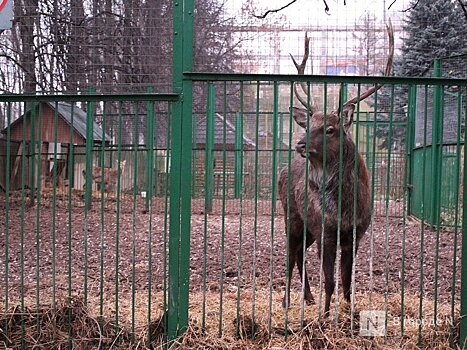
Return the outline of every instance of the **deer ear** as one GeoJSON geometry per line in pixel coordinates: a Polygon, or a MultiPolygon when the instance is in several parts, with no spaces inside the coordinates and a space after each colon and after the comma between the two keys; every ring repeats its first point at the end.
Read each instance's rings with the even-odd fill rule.
{"type": "Polygon", "coordinates": [[[348,104],[343,107],[343,112],[342,114],[344,119],[343,124],[345,133],[348,133],[350,129],[353,122],[353,116],[355,108],[355,104],[348,104]]]}
{"type": "Polygon", "coordinates": [[[308,114],[307,110],[303,108],[293,107],[291,108],[293,115],[293,117],[296,123],[306,130],[307,127],[307,114],[308,114]]]}

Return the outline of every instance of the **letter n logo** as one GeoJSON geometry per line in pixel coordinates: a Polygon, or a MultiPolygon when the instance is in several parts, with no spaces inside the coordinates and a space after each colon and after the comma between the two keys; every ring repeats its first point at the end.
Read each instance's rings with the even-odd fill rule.
{"type": "Polygon", "coordinates": [[[360,335],[368,337],[381,336],[385,336],[385,312],[382,310],[364,310],[360,312],[360,335]]]}

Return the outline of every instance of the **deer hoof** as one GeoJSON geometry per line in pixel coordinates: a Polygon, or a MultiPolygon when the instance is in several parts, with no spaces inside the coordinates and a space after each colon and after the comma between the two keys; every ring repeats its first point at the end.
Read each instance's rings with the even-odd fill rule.
{"type": "Polygon", "coordinates": [[[310,293],[309,295],[305,295],[305,298],[304,298],[307,305],[312,305],[316,304],[316,303],[312,294],[310,293]]]}

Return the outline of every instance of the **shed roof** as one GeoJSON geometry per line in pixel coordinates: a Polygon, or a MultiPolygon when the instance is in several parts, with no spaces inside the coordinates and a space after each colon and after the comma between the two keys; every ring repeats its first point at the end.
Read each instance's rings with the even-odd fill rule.
{"type": "MultiPolygon", "coordinates": [[[[232,148],[235,144],[235,125],[222,115],[218,113],[215,114],[214,137],[214,147],[219,149],[219,145],[224,145],[224,125],[225,127],[225,143],[228,149],[232,148]]],[[[196,128],[196,144],[200,145],[204,145],[206,142],[206,133],[207,123],[206,116],[197,121],[196,128]]],[[[243,136],[243,147],[250,149],[255,149],[255,143],[251,139],[244,135],[243,136]]]]}
{"type": "MultiPolygon", "coordinates": [[[[87,113],[83,110],[75,105],[74,104],[73,109],[71,104],[64,102],[42,102],[47,105],[53,110],[57,109],[58,114],[68,125],[72,125],[72,114],[73,116],[73,128],[82,138],[86,140],[86,125],[87,113]]],[[[103,132],[102,128],[94,121],[93,124],[93,140],[95,141],[102,142],[102,138],[103,132]]],[[[9,127],[13,127],[21,122],[26,114],[28,114],[32,111],[30,109],[22,115],[12,123],[11,123],[9,127]]],[[[110,143],[111,137],[105,132],[105,141],[110,143]]],[[[8,127],[3,130],[4,133],[8,127]]]]}
{"type": "MultiPolygon", "coordinates": [[[[76,132],[80,134],[86,140],[86,127],[87,113],[83,110],[75,105],[73,108],[73,126],[76,132]]],[[[71,126],[72,109],[72,105],[68,103],[64,102],[58,102],[57,106],[58,110],[58,114],[71,126]]],[[[102,142],[102,138],[103,132],[102,128],[93,120],[93,140],[102,142]]],[[[111,137],[105,132],[105,141],[110,143],[111,137]]],[[[47,102],[48,105],[53,109],[55,109],[55,103],[47,102]]]]}

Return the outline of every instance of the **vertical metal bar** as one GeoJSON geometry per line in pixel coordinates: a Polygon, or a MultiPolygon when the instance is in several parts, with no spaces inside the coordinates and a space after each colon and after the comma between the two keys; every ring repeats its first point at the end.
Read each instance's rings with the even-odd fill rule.
{"type": "MultiPolygon", "coordinates": [[[[355,299],[355,273],[356,269],[357,235],[357,222],[358,190],[358,180],[360,176],[358,171],[359,159],[359,152],[360,130],[360,103],[357,103],[356,108],[356,127],[355,138],[354,171],[354,178],[353,201],[353,220],[352,227],[353,225],[352,240],[352,261],[351,284],[351,329],[352,333],[354,330],[355,299]]],[[[361,90],[361,86],[362,85],[358,84],[357,89],[357,96],[360,96],[361,90]]]]}
{"type": "MultiPolygon", "coordinates": [[[[375,94],[374,108],[373,117],[373,132],[372,155],[372,161],[371,167],[372,171],[371,178],[371,209],[370,232],[370,250],[369,273],[370,284],[369,291],[369,309],[371,310],[373,307],[372,303],[373,299],[372,300],[374,286],[373,275],[374,244],[374,219],[375,215],[374,211],[375,207],[375,179],[376,173],[375,169],[376,155],[376,138],[377,126],[378,104],[378,94],[375,94]]],[[[376,84],[375,87],[376,90],[376,84]]]]}
{"type": "Polygon", "coordinates": [[[384,301],[385,323],[385,338],[387,338],[388,316],[388,305],[389,283],[389,211],[390,189],[391,162],[392,148],[393,125],[394,103],[394,85],[391,86],[389,121],[388,144],[387,162],[385,204],[385,286],[384,301]]]}
{"type": "MultiPolygon", "coordinates": [[[[68,252],[67,260],[68,288],[68,297],[67,304],[70,308],[72,304],[72,234],[72,230],[73,226],[72,219],[73,206],[72,199],[74,179],[74,111],[75,103],[72,101],[70,109],[70,136],[68,156],[68,170],[69,175],[68,194],[68,252]]],[[[68,333],[68,348],[71,349],[72,347],[72,329],[71,325],[73,321],[72,317],[72,313],[70,313],[67,321],[70,326],[68,333]]],[[[38,143],[41,144],[41,141],[38,143]]]]}
{"type": "Polygon", "coordinates": [[[122,150],[122,115],[123,105],[122,101],[119,101],[118,116],[118,130],[117,161],[117,185],[116,212],[115,247],[115,312],[115,325],[116,331],[118,334],[119,322],[119,266],[120,258],[119,254],[120,232],[120,206],[121,172],[121,163],[122,159],[121,154],[122,150]]]}
{"type": "MultiPolygon", "coordinates": [[[[167,266],[168,259],[167,255],[168,237],[167,231],[168,226],[169,190],[169,175],[170,169],[169,167],[171,155],[171,140],[170,135],[171,131],[172,111],[172,105],[168,104],[166,139],[166,153],[164,187],[164,208],[163,253],[163,322],[165,329],[167,329],[168,319],[167,307],[168,305],[167,291],[168,291],[167,285],[168,281],[167,272],[168,271],[167,266]]],[[[150,223],[150,227],[149,234],[152,235],[152,208],[151,205],[149,209],[150,223]]],[[[164,335],[164,343],[167,343],[168,336],[167,331],[164,335]]],[[[148,326],[150,325],[151,319],[148,317],[148,326]]],[[[150,334],[149,336],[149,345],[150,343],[150,334]]],[[[148,299],[151,299],[150,294],[148,299]]]]}
{"type": "Polygon", "coordinates": [[[278,129],[279,98],[279,89],[278,82],[274,81],[273,102],[273,107],[272,144],[272,182],[271,205],[271,234],[270,261],[270,274],[269,297],[269,315],[268,328],[270,335],[272,331],[272,307],[273,301],[272,296],[273,292],[274,268],[274,228],[276,204],[277,180],[277,151],[278,129]]]}
{"type": "MultiPolygon", "coordinates": [[[[149,213],[148,244],[148,306],[147,310],[148,318],[148,326],[150,328],[152,312],[151,314],[152,304],[152,248],[152,206],[154,182],[154,148],[157,147],[157,140],[159,140],[159,134],[154,135],[154,101],[148,101],[146,105],[147,110],[146,123],[146,134],[147,156],[146,166],[147,172],[146,174],[147,178],[147,182],[145,203],[146,209],[149,213]],[[156,145],[154,145],[154,138],[156,138],[156,145]]],[[[148,340],[147,338],[148,346],[151,342],[151,332],[148,332],[148,340]]],[[[148,93],[152,93],[152,89],[148,89],[148,93]]],[[[167,116],[167,120],[169,120],[169,116],[167,116]]],[[[163,310],[165,311],[165,306],[163,310]]],[[[165,248],[164,253],[165,255],[165,248]]]]}
{"type": "MultiPolygon", "coordinates": [[[[342,200],[343,196],[342,192],[343,170],[343,149],[344,127],[343,102],[345,94],[341,96],[339,96],[340,105],[339,106],[340,115],[339,140],[339,162],[338,185],[338,194],[337,217],[337,237],[336,252],[335,275],[336,283],[334,292],[336,296],[335,301],[335,315],[334,324],[336,328],[338,323],[339,309],[339,287],[340,265],[341,241],[342,205],[342,200]]],[[[341,93],[344,94],[347,89],[347,85],[345,83],[341,83],[341,93]]]]}
{"type": "Polygon", "coordinates": [[[100,314],[99,312],[101,326],[104,324],[103,314],[104,312],[104,278],[105,244],[105,228],[104,205],[104,177],[104,164],[106,141],[106,133],[107,107],[107,101],[103,101],[102,129],[102,139],[100,151],[100,166],[102,171],[101,174],[101,199],[100,222],[100,301],[99,299],[100,307],[100,314]]]}
{"type": "MultiPolygon", "coordinates": [[[[454,230],[453,253],[453,267],[451,289],[451,320],[455,320],[456,304],[456,298],[457,260],[458,239],[459,229],[459,189],[461,173],[461,149],[462,127],[462,89],[459,88],[457,97],[458,101],[458,109],[456,145],[456,167],[455,171],[456,191],[454,192],[455,210],[454,230]]],[[[450,346],[454,349],[454,340],[456,329],[454,323],[451,325],[450,340],[450,346]]],[[[465,171],[463,175],[465,178],[465,171]]]]}
{"type": "MultiPolygon", "coordinates": [[[[421,223],[420,246],[420,275],[419,298],[419,316],[420,321],[423,317],[423,294],[424,290],[423,286],[424,282],[424,254],[425,222],[426,218],[425,203],[426,181],[426,174],[427,170],[426,165],[427,143],[427,131],[428,109],[428,85],[425,85],[424,104],[424,122],[423,155],[422,165],[423,173],[422,181],[421,206],[421,214],[422,218],[421,223]]],[[[420,324],[418,328],[418,346],[421,346],[422,342],[422,324],[420,324]]]]}
{"type": "Polygon", "coordinates": [[[30,136],[29,159],[30,159],[29,164],[29,178],[30,200],[30,205],[33,206],[35,202],[35,165],[34,167],[36,152],[35,134],[36,130],[36,107],[31,110],[30,132],[30,136]]]}
{"type": "MultiPolygon", "coordinates": [[[[183,175],[181,185],[181,211],[182,215],[181,219],[180,264],[180,303],[179,334],[184,332],[188,324],[189,290],[190,245],[191,217],[191,180],[192,139],[193,120],[192,117],[192,82],[188,80],[183,82],[183,107],[182,134],[182,163],[181,170],[183,175]]],[[[185,0],[184,10],[185,10],[184,34],[183,39],[184,48],[183,55],[184,60],[183,65],[183,70],[188,71],[192,69],[193,31],[193,22],[194,0],[185,0]]]]}
{"type": "MultiPolygon", "coordinates": [[[[154,108],[152,108],[150,114],[152,119],[151,123],[153,130],[150,135],[157,135],[153,143],[153,151],[154,156],[152,157],[153,161],[153,165],[150,169],[153,175],[152,186],[151,192],[153,196],[157,196],[161,194],[163,186],[162,183],[161,169],[160,168],[161,156],[159,152],[160,143],[161,139],[159,137],[162,131],[161,125],[162,127],[161,121],[164,117],[164,114],[160,113],[156,113],[154,108]]],[[[150,202],[147,197],[146,202],[148,203],[150,202]]],[[[165,115],[165,118],[168,118],[168,115],[165,115]]],[[[148,89],[148,91],[153,91],[148,89]]],[[[152,104],[154,107],[154,102],[152,104]]]]}
{"type": "Polygon", "coordinates": [[[58,102],[55,102],[54,107],[54,122],[53,131],[54,137],[54,153],[53,158],[54,162],[53,169],[53,180],[52,182],[53,186],[52,209],[52,249],[51,247],[52,255],[52,307],[55,311],[56,301],[56,207],[57,175],[57,170],[58,160],[57,156],[58,140],[58,102]]]}
{"type": "MultiPolygon", "coordinates": [[[[467,191],[464,189],[467,189],[467,157],[464,156],[463,172],[463,188],[464,188],[462,200],[462,206],[463,210],[462,219],[462,235],[461,270],[461,294],[460,317],[460,348],[462,349],[467,348],[467,209],[467,191]]],[[[464,142],[464,155],[467,153],[467,148],[464,142]]],[[[466,109],[466,115],[467,113],[467,107],[466,109]]]]}
{"type": "MultiPolygon", "coordinates": [[[[84,304],[87,305],[88,297],[88,240],[89,220],[88,216],[92,203],[92,176],[93,146],[94,142],[93,137],[94,111],[94,102],[88,100],[87,105],[86,130],[86,165],[85,188],[85,197],[84,230],[84,304]]],[[[88,93],[92,93],[91,89],[88,93]]]]}
{"type": "Polygon", "coordinates": [[[208,102],[207,106],[206,127],[206,144],[205,153],[206,161],[205,176],[205,214],[212,212],[213,206],[213,198],[214,176],[213,172],[214,164],[214,156],[213,152],[214,144],[214,132],[215,104],[215,86],[213,83],[209,83],[208,88],[208,102]]]}
{"type": "MultiPolygon", "coordinates": [[[[147,104],[146,130],[147,159],[146,166],[146,176],[147,180],[146,195],[146,200],[145,198],[146,206],[146,210],[148,210],[150,203],[152,199],[153,187],[154,159],[154,101],[148,101],[147,104]]],[[[152,88],[148,88],[147,92],[151,93],[153,92],[152,88]]],[[[160,139],[159,138],[157,132],[156,134],[156,140],[160,139]]],[[[157,149],[157,143],[156,146],[157,149]]]]}
{"type": "Polygon", "coordinates": [[[227,160],[226,155],[226,122],[227,114],[226,116],[227,106],[227,88],[225,80],[223,86],[223,129],[222,133],[223,137],[222,144],[222,201],[221,224],[220,251],[220,280],[219,293],[220,291],[219,300],[219,323],[218,334],[220,338],[222,336],[223,314],[224,279],[225,274],[224,270],[225,254],[225,219],[226,197],[226,164],[227,160]]]}
{"type": "Polygon", "coordinates": [[[327,139],[325,135],[327,128],[327,115],[328,93],[328,88],[327,83],[324,83],[324,93],[323,102],[324,110],[323,131],[324,134],[323,139],[323,165],[322,188],[321,199],[322,203],[321,210],[321,220],[320,245],[320,254],[319,283],[319,290],[318,313],[318,321],[321,322],[323,316],[322,311],[323,277],[324,244],[325,222],[326,199],[326,195],[327,161],[327,139]]]}
{"type": "MultiPolygon", "coordinates": [[[[42,140],[42,102],[38,109],[38,133],[39,161],[37,162],[37,166],[38,182],[36,190],[37,197],[36,216],[36,310],[39,311],[40,305],[40,220],[41,198],[40,188],[41,186],[40,182],[41,176],[41,162],[42,140]]],[[[39,334],[41,325],[38,317],[36,326],[37,334],[39,334]]],[[[31,112],[34,111],[35,113],[35,107],[31,112]]]]}
{"type": "Polygon", "coordinates": [[[255,138],[254,181],[254,216],[253,239],[253,260],[252,275],[253,279],[252,294],[252,334],[255,334],[256,303],[256,281],[257,259],[257,245],[258,223],[258,195],[259,189],[258,178],[259,156],[259,125],[260,103],[260,90],[261,86],[260,81],[256,81],[256,93],[255,116],[255,138]]]}
{"type": "Polygon", "coordinates": [[[185,331],[188,323],[189,256],[190,250],[191,186],[192,131],[192,82],[188,80],[183,80],[183,71],[190,71],[192,67],[193,33],[193,22],[194,0],[174,0],[173,21],[174,36],[173,55],[173,88],[175,92],[183,94],[183,100],[176,101],[174,105],[172,141],[173,145],[173,152],[171,172],[171,183],[169,260],[169,289],[168,335],[171,340],[185,331]]]}
{"type": "MultiPolygon", "coordinates": [[[[305,288],[306,264],[307,233],[308,215],[304,215],[303,221],[302,242],[302,251],[299,253],[302,254],[302,273],[300,277],[301,281],[301,294],[300,317],[300,328],[304,328],[305,293],[305,288]]],[[[305,190],[303,199],[304,213],[308,213],[308,193],[309,187],[308,183],[309,175],[309,165],[307,159],[304,164],[305,168],[305,174],[304,181],[303,185],[305,190]]],[[[306,136],[306,140],[305,149],[307,156],[309,153],[309,135],[308,133],[310,129],[310,111],[311,110],[307,109],[306,136]]],[[[307,82],[307,104],[310,105],[311,91],[310,82],[307,82]]],[[[298,267],[298,260],[297,265],[298,267]]]]}
{"type": "MultiPolygon", "coordinates": [[[[236,114],[235,119],[235,143],[234,178],[235,183],[234,192],[234,197],[238,199],[241,195],[243,179],[243,116],[241,112],[240,114],[236,114]]],[[[241,93],[243,92],[242,90],[243,82],[241,82],[241,93]]]]}
{"type": "MultiPolygon", "coordinates": [[[[9,228],[10,194],[10,182],[11,150],[11,110],[12,106],[10,101],[7,104],[6,126],[7,124],[6,135],[6,162],[5,195],[5,264],[5,273],[4,280],[5,284],[4,295],[4,309],[7,313],[9,309],[9,261],[10,257],[9,252],[9,228]]],[[[9,335],[9,329],[8,324],[9,322],[6,318],[4,327],[5,331],[5,336],[8,337],[9,335]]]]}
{"type": "Polygon", "coordinates": [[[241,182],[242,184],[243,172],[243,128],[244,106],[244,90],[243,82],[240,82],[240,113],[237,117],[238,122],[240,125],[236,128],[236,132],[239,133],[238,129],[241,129],[241,146],[242,150],[240,164],[241,168],[240,175],[241,176],[240,183],[240,190],[238,191],[239,205],[239,241],[238,245],[237,268],[237,287],[236,320],[236,336],[239,337],[240,335],[240,296],[242,273],[242,257],[243,235],[243,192],[241,182]]]}
{"type": "Polygon", "coordinates": [[[207,247],[208,213],[212,212],[213,202],[213,167],[214,163],[213,156],[214,132],[214,114],[215,92],[215,86],[211,81],[208,86],[206,125],[205,146],[205,170],[204,183],[205,181],[204,190],[204,218],[203,241],[203,288],[202,315],[202,330],[204,334],[206,323],[206,310],[207,260],[207,247]]]}
{"type": "MultiPolygon", "coordinates": [[[[437,216],[438,211],[441,204],[440,197],[440,191],[439,184],[437,180],[441,175],[440,169],[441,163],[440,155],[439,151],[442,146],[440,144],[440,138],[441,136],[440,131],[442,114],[441,105],[441,86],[434,86],[433,101],[432,126],[432,138],[431,149],[432,153],[431,168],[431,179],[432,193],[429,210],[429,220],[432,228],[439,224],[437,216]]],[[[433,73],[435,77],[441,77],[441,61],[437,58],[434,62],[434,71],[433,73]]]]}
{"type": "Polygon", "coordinates": [[[288,314],[290,294],[290,287],[289,276],[291,272],[290,270],[293,266],[290,266],[289,256],[290,242],[290,207],[291,185],[291,173],[292,151],[291,144],[292,146],[293,122],[293,115],[292,108],[294,100],[294,82],[292,81],[290,82],[289,103],[289,133],[288,144],[289,146],[287,152],[288,152],[287,167],[287,187],[286,226],[286,262],[285,275],[286,289],[284,302],[285,310],[285,320],[284,324],[285,332],[285,337],[287,340],[288,334],[288,314]]]}
{"type": "Polygon", "coordinates": [[[138,166],[139,128],[138,129],[139,124],[138,103],[134,103],[135,112],[134,121],[135,125],[134,127],[133,154],[133,197],[132,220],[132,276],[131,299],[131,344],[134,345],[135,343],[135,303],[136,281],[136,212],[137,209],[136,204],[137,200],[136,193],[137,186],[138,166]]]}
{"type": "Polygon", "coordinates": [[[406,248],[406,218],[409,213],[410,193],[408,186],[408,182],[412,177],[412,170],[413,159],[412,155],[413,143],[415,133],[414,124],[416,113],[416,108],[417,86],[412,84],[409,88],[408,122],[406,130],[405,155],[404,176],[404,188],[403,211],[402,240],[401,255],[402,253],[401,262],[401,318],[400,316],[401,335],[403,338],[405,331],[405,270],[406,248]]]}
{"type": "Polygon", "coordinates": [[[197,131],[198,127],[197,128],[198,123],[198,119],[197,115],[193,112],[192,118],[193,122],[192,135],[193,144],[192,142],[192,160],[191,169],[192,175],[191,194],[193,198],[197,197],[197,187],[198,187],[196,174],[198,170],[197,167],[197,155],[198,157],[197,143],[198,135],[197,137],[198,129],[197,131]]]}
{"type": "MultiPolygon", "coordinates": [[[[26,183],[25,175],[26,171],[25,167],[26,163],[26,136],[27,114],[27,110],[28,109],[24,108],[25,112],[23,119],[22,132],[22,138],[21,147],[22,151],[21,156],[21,196],[20,219],[20,298],[21,320],[21,349],[24,349],[25,331],[25,316],[24,275],[24,247],[25,239],[24,235],[25,223],[25,181],[26,183]]],[[[34,102],[30,108],[35,109],[34,102]]]]}
{"type": "MultiPolygon", "coordinates": [[[[437,171],[439,175],[437,178],[433,179],[433,182],[437,184],[436,189],[439,191],[438,196],[438,205],[435,212],[436,232],[436,245],[435,260],[434,283],[434,329],[436,331],[438,318],[437,312],[438,310],[438,287],[439,265],[440,234],[441,218],[441,196],[442,184],[441,179],[443,175],[443,144],[444,122],[444,86],[438,86],[440,95],[438,103],[439,121],[439,145],[437,149],[438,153],[437,155],[439,162],[439,167],[437,171]]],[[[451,188],[450,191],[455,190],[451,188]]],[[[436,336],[436,332],[433,334],[436,336]]]]}

